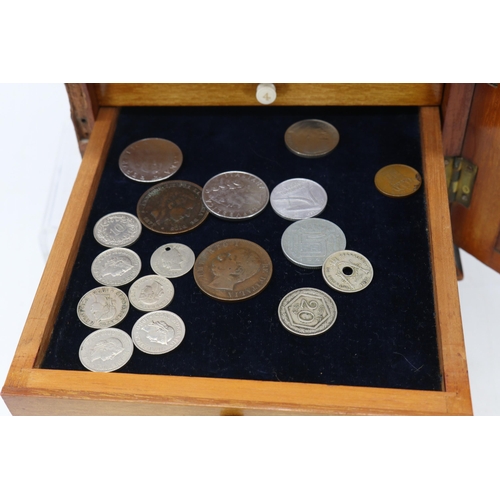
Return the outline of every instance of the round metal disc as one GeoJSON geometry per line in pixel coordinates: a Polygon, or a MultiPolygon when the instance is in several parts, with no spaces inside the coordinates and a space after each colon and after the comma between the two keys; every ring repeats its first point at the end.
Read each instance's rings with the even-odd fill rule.
{"type": "Polygon", "coordinates": [[[327,284],[334,289],[341,292],[350,293],[358,292],[364,289],[371,283],[374,274],[372,265],[366,257],[357,252],[349,250],[342,250],[334,253],[327,257],[323,265],[322,270],[323,276],[327,284]]]}
{"type": "Polygon", "coordinates": [[[134,243],[140,237],[142,226],[138,218],[131,214],[124,212],[116,212],[104,216],[95,224],[93,232],[96,241],[102,245],[109,248],[118,247],[126,247],[134,243]]]}
{"type": "Polygon", "coordinates": [[[145,276],[139,279],[132,284],[129,290],[128,296],[131,304],[137,309],[143,311],[155,311],[166,307],[172,300],[174,296],[174,287],[171,281],[165,277],[156,274],[145,276]]]}
{"type": "Polygon", "coordinates": [[[129,308],[129,301],[126,294],[120,289],[113,287],[98,287],[87,292],[80,300],[77,306],[77,313],[78,317],[82,323],[91,328],[99,329],[108,328],[117,324],[123,320],[128,312],[129,308]]]}
{"type": "Polygon", "coordinates": [[[409,196],[417,191],[420,187],[422,183],[422,179],[419,173],[413,168],[407,165],[399,164],[392,164],[384,167],[377,172],[374,180],[376,188],[383,194],[389,197],[399,198],[409,196]]]}
{"type": "Polygon", "coordinates": [[[313,119],[308,119],[297,122],[290,126],[285,133],[285,143],[290,151],[300,157],[313,158],[317,158],[325,156],[335,149],[339,142],[339,134],[337,129],[329,123],[321,120],[313,119]]]}
{"type": "Polygon", "coordinates": [[[286,180],[277,185],[272,191],[270,197],[270,202],[273,209],[278,215],[287,220],[300,220],[317,216],[323,211],[326,206],[328,198],[327,193],[321,185],[312,180],[300,178],[286,180]]]}
{"type": "Polygon", "coordinates": [[[169,278],[174,278],[182,276],[191,270],[195,262],[195,254],[188,246],[177,243],[169,243],[159,247],[152,255],[150,263],[153,270],[156,274],[169,278]]]}
{"type": "Polygon", "coordinates": [[[121,154],[119,158],[119,168],[125,176],[133,180],[141,182],[157,182],[167,179],[177,172],[181,165],[183,160],[182,152],[178,146],[172,142],[168,140],[160,138],[147,138],[130,144],[121,154]]]}
{"type": "Polygon", "coordinates": [[[97,256],[94,260],[91,267],[91,273],[95,280],[101,284],[109,286],[122,286],[134,280],[139,275],[141,268],[141,261],[139,255],[135,252],[126,248],[115,247],[104,251],[97,256]]]}
{"type": "Polygon", "coordinates": [[[313,288],[302,288],[291,291],[281,301],[278,308],[278,315],[281,323],[287,330],[295,334],[303,336],[312,336],[321,334],[331,328],[337,317],[337,308],[335,303],[331,297],[323,291],[313,288]]]}
{"type": "Polygon", "coordinates": [[[346,238],[342,230],[337,225],[330,221],[318,218],[311,218],[295,222],[288,227],[283,233],[281,243],[282,249],[286,257],[293,263],[301,267],[313,269],[317,269],[321,268],[327,256],[336,251],[345,249],[346,245],[346,238]]]}

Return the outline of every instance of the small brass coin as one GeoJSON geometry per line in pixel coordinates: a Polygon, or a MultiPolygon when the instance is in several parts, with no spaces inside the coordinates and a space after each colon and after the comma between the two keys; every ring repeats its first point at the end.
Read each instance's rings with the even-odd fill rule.
{"type": "Polygon", "coordinates": [[[139,219],[145,227],[155,232],[168,235],[184,233],[194,229],[205,221],[209,213],[202,200],[202,188],[196,184],[188,181],[176,180],[174,181],[166,181],[155,185],[146,191],[141,197],[137,206],[137,214],[139,219]]]}
{"type": "Polygon", "coordinates": [[[233,302],[249,299],[264,290],[270,280],[273,268],[271,259],[267,252],[256,243],[241,239],[226,239],[214,243],[201,252],[196,260],[193,270],[195,282],[202,291],[211,297],[222,301],[233,302]]]}
{"type": "Polygon", "coordinates": [[[422,183],[422,179],[419,173],[412,167],[402,164],[392,164],[384,167],[377,172],[374,179],[375,185],[379,192],[389,197],[400,198],[409,196],[416,192],[420,187],[422,183]]]}

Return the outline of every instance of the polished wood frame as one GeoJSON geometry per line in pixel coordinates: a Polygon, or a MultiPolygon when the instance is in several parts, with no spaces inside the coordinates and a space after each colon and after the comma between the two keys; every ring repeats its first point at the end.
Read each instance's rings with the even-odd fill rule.
{"type": "Polygon", "coordinates": [[[420,112],[423,163],[427,204],[438,338],[443,377],[443,391],[424,391],[225,379],[50,370],[38,368],[45,352],[86,224],[116,125],[118,109],[114,107],[100,107],[78,176],[31,309],[1,396],[13,415],[78,415],[82,414],[165,415],[239,415],[283,415],[292,414],[315,415],[347,414],[432,415],[469,415],[472,411],[453,254],[451,228],[443,163],[439,107],[423,105],[420,112]]]}

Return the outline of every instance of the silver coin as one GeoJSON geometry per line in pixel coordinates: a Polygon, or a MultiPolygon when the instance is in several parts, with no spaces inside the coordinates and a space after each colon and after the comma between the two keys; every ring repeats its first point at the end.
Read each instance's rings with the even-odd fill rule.
{"type": "Polygon", "coordinates": [[[122,367],[128,362],[132,355],[133,351],[133,343],[130,336],[122,330],[115,328],[107,328],[95,331],[86,337],[82,343],[79,350],[79,357],[83,366],[89,370],[95,372],[112,372],[122,367]]]}
{"type": "Polygon", "coordinates": [[[330,153],[339,144],[339,134],[336,128],[328,122],[316,119],[310,119],[297,122],[290,126],[285,133],[285,143],[290,151],[300,157],[315,158],[322,157],[330,153]]]}
{"type": "Polygon", "coordinates": [[[118,288],[110,287],[98,287],[87,292],[80,300],[77,306],[77,313],[78,317],[82,323],[89,327],[97,329],[107,328],[115,325],[122,321],[128,313],[129,307],[129,301],[126,294],[118,288]]]}
{"type": "Polygon", "coordinates": [[[189,272],[193,267],[195,260],[195,254],[188,246],[177,243],[169,243],[159,247],[152,255],[150,263],[153,270],[156,274],[169,278],[174,278],[179,277],[189,272]]]}
{"type": "Polygon", "coordinates": [[[168,279],[162,276],[156,274],[142,277],[133,283],[130,288],[128,296],[131,304],[137,309],[143,311],[155,311],[166,307],[172,300],[174,296],[174,288],[172,282],[168,279]]]}
{"type": "Polygon", "coordinates": [[[99,254],[94,260],[91,267],[91,273],[95,280],[101,284],[109,286],[122,286],[134,280],[139,275],[141,268],[141,260],[137,253],[129,249],[116,247],[106,250],[99,254]]]}
{"type": "Polygon", "coordinates": [[[202,198],[205,205],[212,214],[226,220],[235,220],[248,219],[257,215],[265,208],[269,200],[269,191],[265,183],[258,177],[250,173],[239,171],[227,171],[219,174],[211,178],[203,187],[202,198]]]}
{"type": "Polygon", "coordinates": [[[286,329],[295,334],[303,336],[314,336],[325,332],[333,325],[337,317],[337,308],[335,303],[331,297],[323,291],[313,288],[301,288],[292,291],[285,296],[279,304],[278,313],[280,321],[286,329]]]}
{"type": "Polygon", "coordinates": [[[176,348],[183,341],[185,334],[185,325],[181,318],[176,314],[169,311],[154,311],[146,314],[139,319],[132,328],[132,339],[136,347],[144,353],[157,355],[169,352],[176,348]]]}
{"type": "Polygon", "coordinates": [[[95,224],[93,232],[94,236],[98,243],[108,248],[119,247],[127,247],[136,241],[141,234],[142,226],[138,218],[131,214],[124,212],[114,212],[103,217],[95,224]]]}
{"type": "Polygon", "coordinates": [[[335,290],[347,293],[352,293],[360,291],[367,287],[372,281],[374,274],[373,267],[367,258],[361,254],[357,252],[349,250],[342,250],[334,253],[327,257],[322,268],[322,274],[327,284],[335,290]]]}
{"type": "Polygon", "coordinates": [[[323,211],[326,206],[328,198],[325,189],[319,184],[312,180],[300,178],[286,180],[277,185],[272,191],[270,197],[270,202],[273,209],[278,215],[287,220],[300,220],[317,216],[323,211]]]}
{"type": "Polygon", "coordinates": [[[281,243],[284,254],[291,262],[301,267],[315,269],[321,268],[326,258],[332,253],[346,248],[346,238],[342,230],[337,225],[330,221],[318,218],[311,218],[295,222],[288,227],[283,233],[281,243]]]}
{"type": "Polygon", "coordinates": [[[121,154],[119,158],[119,168],[125,176],[133,180],[141,182],[155,182],[168,179],[179,170],[183,160],[183,154],[179,147],[174,143],[168,140],[160,138],[147,138],[130,144],[121,154]]]}

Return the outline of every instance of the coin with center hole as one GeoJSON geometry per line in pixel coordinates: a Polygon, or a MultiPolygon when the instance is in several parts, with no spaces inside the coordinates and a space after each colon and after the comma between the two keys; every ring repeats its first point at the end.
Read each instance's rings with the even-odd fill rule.
{"type": "Polygon", "coordinates": [[[384,167],[377,172],[374,180],[377,190],[388,197],[399,198],[410,196],[418,190],[422,183],[422,179],[418,171],[408,165],[400,164],[392,164],[384,167]]]}
{"type": "Polygon", "coordinates": [[[337,129],[329,123],[322,120],[314,119],[307,119],[295,123],[288,128],[285,134],[285,144],[291,152],[298,156],[308,158],[319,158],[325,156],[335,149],[339,142],[339,134],[337,129]]]}
{"type": "Polygon", "coordinates": [[[374,274],[373,267],[367,258],[361,254],[357,252],[349,250],[342,250],[334,253],[327,257],[323,265],[322,270],[323,276],[327,284],[335,290],[347,293],[359,292],[368,286],[372,281],[374,274]]]}
{"type": "Polygon", "coordinates": [[[174,278],[182,276],[191,270],[195,261],[195,254],[188,246],[177,243],[169,243],[159,247],[152,255],[150,263],[153,270],[156,274],[169,278],[174,278]]]}

